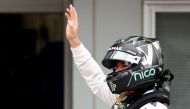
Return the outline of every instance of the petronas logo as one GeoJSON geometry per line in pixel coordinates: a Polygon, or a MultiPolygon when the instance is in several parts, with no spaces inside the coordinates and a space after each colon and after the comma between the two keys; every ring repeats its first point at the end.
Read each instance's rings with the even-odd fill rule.
{"type": "Polygon", "coordinates": [[[111,90],[114,91],[115,91],[116,87],[117,87],[116,84],[115,84],[111,82],[109,82],[110,86],[111,86],[111,90]]]}

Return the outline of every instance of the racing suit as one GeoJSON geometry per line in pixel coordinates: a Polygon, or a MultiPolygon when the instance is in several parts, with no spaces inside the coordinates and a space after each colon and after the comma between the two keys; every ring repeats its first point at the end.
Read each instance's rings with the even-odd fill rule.
{"type": "MultiPolygon", "coordinates": [[[[106,80],[106,76],[100,67],[97,63],[93,58],[90,53],[84,46],[81,42],[80,46],[79,46],[75,48],[71,48],[71,49],[73,56],[74,61],[80,73],[85,80],[88,86],[91,90],[94,95],[95,95],[105,103],[111,107],[113,108],[112,105],[115,104],[116,100],[119,95],[117,94],[113,94],[110,90],[105,80],[106,80]]],[[[166,105],[159,102],[155,102],[153,103],[148,103],[141,107],[140,109],[168,109],[166,105]]]]}

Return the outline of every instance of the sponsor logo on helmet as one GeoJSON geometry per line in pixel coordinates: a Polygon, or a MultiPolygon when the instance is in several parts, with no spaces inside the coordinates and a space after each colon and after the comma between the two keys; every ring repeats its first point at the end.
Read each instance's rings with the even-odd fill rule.
{"type": "Polygon", "coordinates": [[[117,87],[116,84],[115,84],[111,82],[109,82],[110,87],[112,91],[115,91],[116,87],[117,87]]]}
{"type": "Polygon", "coordinates": [[[107,50],[121,50],[121,47],[111,47],[107,50]]]}
{"type": "Polygon", "coordinates": [[[152,69],[149,69],[135,73],[134,72],[134,77],[135,81],[140,80],[142,80],[150,77],[155,75],[156,74],[156,70],[154,68],[150,68],[152,69]]]}

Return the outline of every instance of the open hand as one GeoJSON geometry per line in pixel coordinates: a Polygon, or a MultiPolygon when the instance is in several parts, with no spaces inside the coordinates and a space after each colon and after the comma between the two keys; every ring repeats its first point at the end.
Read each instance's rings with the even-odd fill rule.
{"type": "Polygon", "coordinates": [[[71,5],[70,4],[69,8],[66,9],[65,15],[67,19],[66,32],[66,36],[69,41],[70,44],[72,48],[74,48],[80,45],[81,42],[78,37],[78,28],[79,26],[77,13],[75,8],[71,5]]]}

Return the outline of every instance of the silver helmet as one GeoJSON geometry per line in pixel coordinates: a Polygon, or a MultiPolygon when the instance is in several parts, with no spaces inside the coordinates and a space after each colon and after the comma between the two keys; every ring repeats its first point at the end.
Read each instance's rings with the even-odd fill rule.
{"type": "Polygon", "coordinates": [[[114,71],[107,76],[107,83],[113,93],[119,93],[123,92],[127,90],[131,90],[133,91],[141,89],[148,89],[153,87],[155,83],[163,69],[163,58],[161,49],[159,41],[155,38],[148,38],[140,36],[130,36],[130,37],[116,41],[108,50],[106,55],[102,61],[103,66],[104,66],[109,69],[113,69],[118,61],[123,61],[127,63],[131,63],[132,67],[129,69],[124,70],[119,73],[118,73],[114,71]]]}

